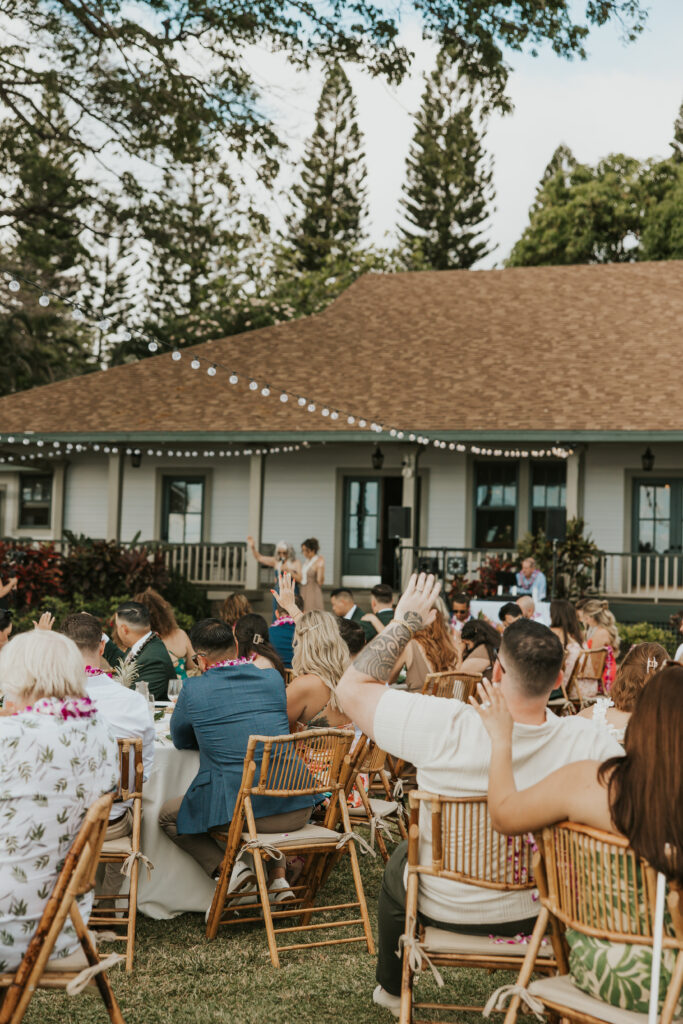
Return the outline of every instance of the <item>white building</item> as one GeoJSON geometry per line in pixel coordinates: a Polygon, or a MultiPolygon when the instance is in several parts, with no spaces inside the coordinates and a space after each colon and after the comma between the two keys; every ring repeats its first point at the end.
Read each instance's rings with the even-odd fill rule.
{"type": "Polygon", "coordinates": [[[683,590],[683,393],[677,367],[678,345],[683,338],[683,262],[660,263],[365,276],[322,314],[183,350],[180,360],[165,352],[139,362],[0,398],[0,536],[58,540],[65,529],[95,537],[167,541],[173,562],[217,592],[233,585],[257,586],[256,565],[243,551],[248,532],[265,544],[317,536],[328,563],[328,583],[366,585],[382,577],[393,580],[395,541],[388,523],[389,506],[412,509],[410,545],[466,553],[472,566],[481,556],[475,550],[509,548],[530,528],[555,528],[565,517],[582,516],[595,542],[611,556],[603,561],[600,588],[608,594],[676,599],[683,590]]]}

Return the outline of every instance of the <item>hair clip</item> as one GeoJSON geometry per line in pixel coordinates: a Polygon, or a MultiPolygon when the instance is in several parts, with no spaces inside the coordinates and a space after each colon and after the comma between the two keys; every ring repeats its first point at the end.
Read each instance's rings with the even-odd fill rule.
{"type": "Polygon", "coordinates": [[[264,639],[260,634],[256,633],[253,635],[252,642],[255,646],[264,642],[264,639]]]}
{"type": "Polygon", "coordinates": [[[657,670],[658,664],[657,659],[653,657],[654,658],[648,658],[647,662],[647,666],[646,671],[648,672],[657,670]]]}

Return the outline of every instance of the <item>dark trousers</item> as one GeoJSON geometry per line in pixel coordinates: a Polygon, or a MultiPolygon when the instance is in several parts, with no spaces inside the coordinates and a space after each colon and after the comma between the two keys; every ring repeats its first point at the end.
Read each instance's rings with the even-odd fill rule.
{"type": "MultiPolygon", "coordinates": [[[[404,876],[407,859],[407,841],[403,841],[397,847],[386,865],[378,902],[378,957],[375,980],[390,994],[400,997],[402,966],[401,959],[396,955],[400,937],[404,932],[406,892],[404,885],[404,876]]],[[[503,936],[514,936],[521,932],[530,934],[536,923],[536,917],[514,922],[484,923],[480,925],[439,922],[419,913],[418,918],[421,924],[472,935],[488,935],[492,933],[503,936]]]]}

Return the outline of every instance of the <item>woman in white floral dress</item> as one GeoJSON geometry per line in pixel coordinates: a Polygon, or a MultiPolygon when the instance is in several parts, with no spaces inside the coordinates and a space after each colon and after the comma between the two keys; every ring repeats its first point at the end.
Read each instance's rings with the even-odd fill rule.
{"type": "MultiPolygon", "coordinates": [[[[118,778],[118,745],[86,694],[84,665],[76,645],[67,637],[42,630],[17,636],[0,651],[0,690],[5,698],[0,718],[0,972],[17,968],[36,928],[69,849],[91,804],[98,798],[116,787],[118,778]]],[[[53,956],[69,956],[79,944],[69,919],[54,946],[53,956]]],[[[79,909],[85,921],[90,917],[92,893],[79,898],[79,909]]]]}

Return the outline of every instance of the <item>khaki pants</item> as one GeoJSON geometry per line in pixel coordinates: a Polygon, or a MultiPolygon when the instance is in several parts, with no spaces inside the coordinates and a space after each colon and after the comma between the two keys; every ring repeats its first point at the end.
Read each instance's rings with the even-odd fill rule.
{"type": "MultiPolygon", "coordinates": [[[[97,896],[113,896],[119,894],[124,878],[121,872],[121,865],[117,863],[106,863],[104,867],[104,877],[97,889],[97,896]]],[[[133,826],[133,816],[131,808],[127,808],[123,816],[110,822],[105,835],[105,841],[123,838],[131,834],[133,826]]]]}
{"type": "MultiPolygon", "coordinates": [[[[225,849],[212,835],[212,831],[227,831],[229,823],[206,833],[190,834],[177,834],[177,818],[183,798],[179,797],[166,802],[162,807],[159,814],[159,825],[171,841],[193,857],[209,877],[215,878],[220,869],[225,849]]],[[[289,832],[302,828],[310,819],[312,807],[307,807],[291,811],[255,819],[258,832],[270,833],[289,832]]]]}

